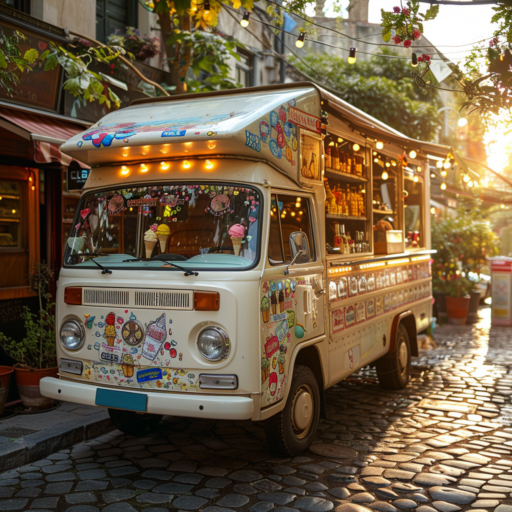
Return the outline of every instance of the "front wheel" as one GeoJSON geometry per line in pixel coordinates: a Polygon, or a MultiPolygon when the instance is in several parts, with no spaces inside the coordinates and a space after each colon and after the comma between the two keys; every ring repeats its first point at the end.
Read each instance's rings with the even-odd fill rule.
{"type": "Polygon", "coordinates": [[[283,410],[265,421],[265,431],[267,440],[272,450],[283,455],[293,456],[308,449],[316,434],[320,416],[320,389],[316,378],[312,370],[306,366],[296,366],[294,372],[287,401],[283,410]]]}
{"type": "Polygon", "coordinates": [[[163,416],[151,414],[108,408],[109,415],[114,426],[123,433],[139,437],[143,436],[158,425],[163,416]]]}
{"type": "Polygon", "coordinates": [[[397,333],[396,349],[393,353],[385,355],[377,361],[376,366],[380,386],[385,389],[392,389],[396,390],[405,388],[409,381],[410,375],[411,355],[409,337],[406,328],[400,323],[397,333]]]}

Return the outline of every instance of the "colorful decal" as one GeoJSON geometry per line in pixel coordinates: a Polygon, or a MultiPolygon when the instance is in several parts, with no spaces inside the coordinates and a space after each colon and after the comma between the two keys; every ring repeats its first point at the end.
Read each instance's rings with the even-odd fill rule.
{"type": "Polygon", "coordinates": [[[355,324],[355,309],[353,305],[347,306],[347,307],[345,311],[345,324],[347,328],[350,327],[355,324]]]}
{"type": "Polygon", "coordinates": [[[103,337],[107,340],[108,346],[113,347],[115,343],[117,335],[115,325],[116,317],[115,313],[111,312],[107,316],[105,320],[105,329],[103,337]]]}
{"type": "Polygon", "coordinates": [[[289,117],[289,122],[317,133],[321,133],[321,120],[315,116],[306,113],[294,107],[290,106],[288,111],[289,117]]]}
{"type": "Polygon", "coordinates": [[[143,340],[144,336],[144,331],[142,325],[136,320],[127,320],[122,327],[121,335],[124,342],[131,346],[135,346],[139,344],[143,340]]]}
{"type": "Polygon", "coordinates": [[[104,361],[112,363],[120,363],[122,359],[122,348],[120,345],[116,346],[112,346],[102,343],[100,349],[100,354],[99,356],[101,361],[104,361]]]}
{"type": "Polygon", "coordinates": [[[381,296],[376,298],[376,316],[381,316],[379,315],[383,314],[383,297],[381,296]]]}
{"type": "Polygon", "coordinates": [[[211,213],[216,216],[221,216],[227,213],[233,213],[233,210],[230,210],[230,200],[227,195],[221,194],[213,197],[211,201],[210,206],[205,210],[211,213]]]}
{"type": "Polygon", "coordinates": [[[361,301],[355,305],[356,313],[356,323],[360,323],[365,321],[366,319],[366,305],[365,301],[361,301]]]}
{"type": "Polygon", "coordinates": [[[259,127],[259,134],[262,142],[265,143],[267,142],[267,139],[270,133],[270,129],[269,125],[267,121],[264,120],[260,122],[259,127]]]}
{"type": "Polygon", "coordinates": [[[368,319],[373,318],[375,315],[375,300],[373,299],[369,299],[366,303],[366,315],[368,319]]]}
{"type": "Polygon", "coordinates": [[[143,347],[142,355],[146,358],[152,361],[154,360],[167,336],[167,332],[165,327],[166,321],[165,313],[164,313],[154,321],[149,323],[146,327],[146,334],[143,347]]]}
{"type": "Polygon", "coordinates": [[[120,214],[120,212],[124,210],[124,198],[120,195],[114,195],[108,202],[108,215],[116,215],[120,214]]]}
{"type": "Polygon", "coordinates": [[[136,378],[138,383],[146,382],[155,380],[162,379],[162,370],[159,368],[151,368],[137,371],[136,378]]]}
{"type": "Polygon", "coordinates": [[[181,137],[185,136],[186,132],[186,130],[170,130],[166,131],[163,131],[161,135],[161,137],[181,137]]]}
{"type": "Polygon", "coordinates": [[[268,360],[269,359],[270,359],[274,353],[275,354],[279,349],[279,342],[278,337],[274,336],[272,337],[267,339],[267,343],[265,345],[265,354],[268,360]]]}
{"type": "Polygon", "coordinates": [[[256,151],[259,152],[261,151],[261,139],[257,135],[253,134],[246,130],[246,146],[247,146],[256,151]]]}
{"type": "Polygon", "coordinates": [[[391,296],[389,293],[384,295],[384,311],[386,312],[390,311],[391,307],[391,296]]]}
{"type": "Polygon", "coordinates": [[[269,310],[270,306],[269,301],[267,296],[263,296],[263,297],[261,301],[261,309],[263,321],[264,323],[268,323],[270,319],[270,314],[269,310]]]}
{"type": "Polygon", "coordinates": [[[334,310],[333,310],[331,314],[332,322],[332,333],[334,334],[338,332],[340,332],[344,330],[344,308],[338,308],[334,310]]]}
{"type": "Polygon", "coordinates": [[[351,348],[345,352],[344,359],[344,368],[352,370],[357,368],[359,364],[360,358],[360,346],[358,345],[351,348]]]}

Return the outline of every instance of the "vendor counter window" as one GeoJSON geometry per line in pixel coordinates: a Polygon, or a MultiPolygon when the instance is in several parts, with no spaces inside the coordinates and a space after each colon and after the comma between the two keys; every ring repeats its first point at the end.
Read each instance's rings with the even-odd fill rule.
{"type": "Polygon", "coordinates": [[[311,219],[309,199],[302,197],[273,194],[271,200],[270,230],[268,256],[271,266],[286,263],[290,263],[293,259],[290,241],[290,235],[299,232],[303,232],[307,240],[308,248],[308,253],[304,256],[299,256],[295,263],[306,263],[315,260],[315,253],[314,238],[311,219]]]}
{"type": "Polygon", "coordinates": [[[417,182],[406,176],[404,182],[404,214],[405,236],[405,245],[406,249],[411,249],[425,247],[424,236],[424,184],[420,178],[417,182]]]}
{"type": "Polygon", "coordinates": [[[23,224],[22,213],[22,182],[14,181],[0,180],[0,249],[19,249],[23,248],[22,237],[22,228],[23,224]]]}

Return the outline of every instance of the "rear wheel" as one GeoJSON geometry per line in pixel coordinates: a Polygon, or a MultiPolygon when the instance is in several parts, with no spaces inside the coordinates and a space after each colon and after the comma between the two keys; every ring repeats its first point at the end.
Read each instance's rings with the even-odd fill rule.
{"type": "Polygon", "coordinates": [[[409,381],[410,375],[411,354],[409,338],[406,328],[400,323],[397,333],[396,349],[392,354],[388,354],[377,361],[376,366],[380,386],[385,389],[402,389],[406,387],[409,381]]]}
{"type": "Polygon", "coordinates": [[[268,442],[272,450],[280,454],[292,456],[308,449],[316,434],[320,416],[320,389],[316,378],[312,370],[306,366],[297,366],[294,370],[293,377],[287,401],[283,410],[265,421],[265,431],[268,442]]]}
{"type": "Polygon", "coordinates": [[[113,409],[108,408],[109,415],[114,426],[123,433],[135,436],[143,436],[158,425],[163,416],[145,413],[139,413],[132,411],[113,409]]]}

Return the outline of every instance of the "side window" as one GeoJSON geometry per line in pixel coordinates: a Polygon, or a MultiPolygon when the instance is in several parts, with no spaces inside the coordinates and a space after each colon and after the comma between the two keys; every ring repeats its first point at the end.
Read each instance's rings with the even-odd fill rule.
{"type": "Polygon", "coordinates": [[[290,242],[290,236],[293,233],[302,232],[307,238],[309,250],[309,257],[305,259],[300,257],[296,263],[304,263],[315,260],[315,250],[314,237],[311,220],[310,203],[308,198],[286,195],[281,195],[273,194],[271,204],[270,227],[269,250],[269,261],[271,265],[274,265],[291,262],[293,258],[290,242]]]}

